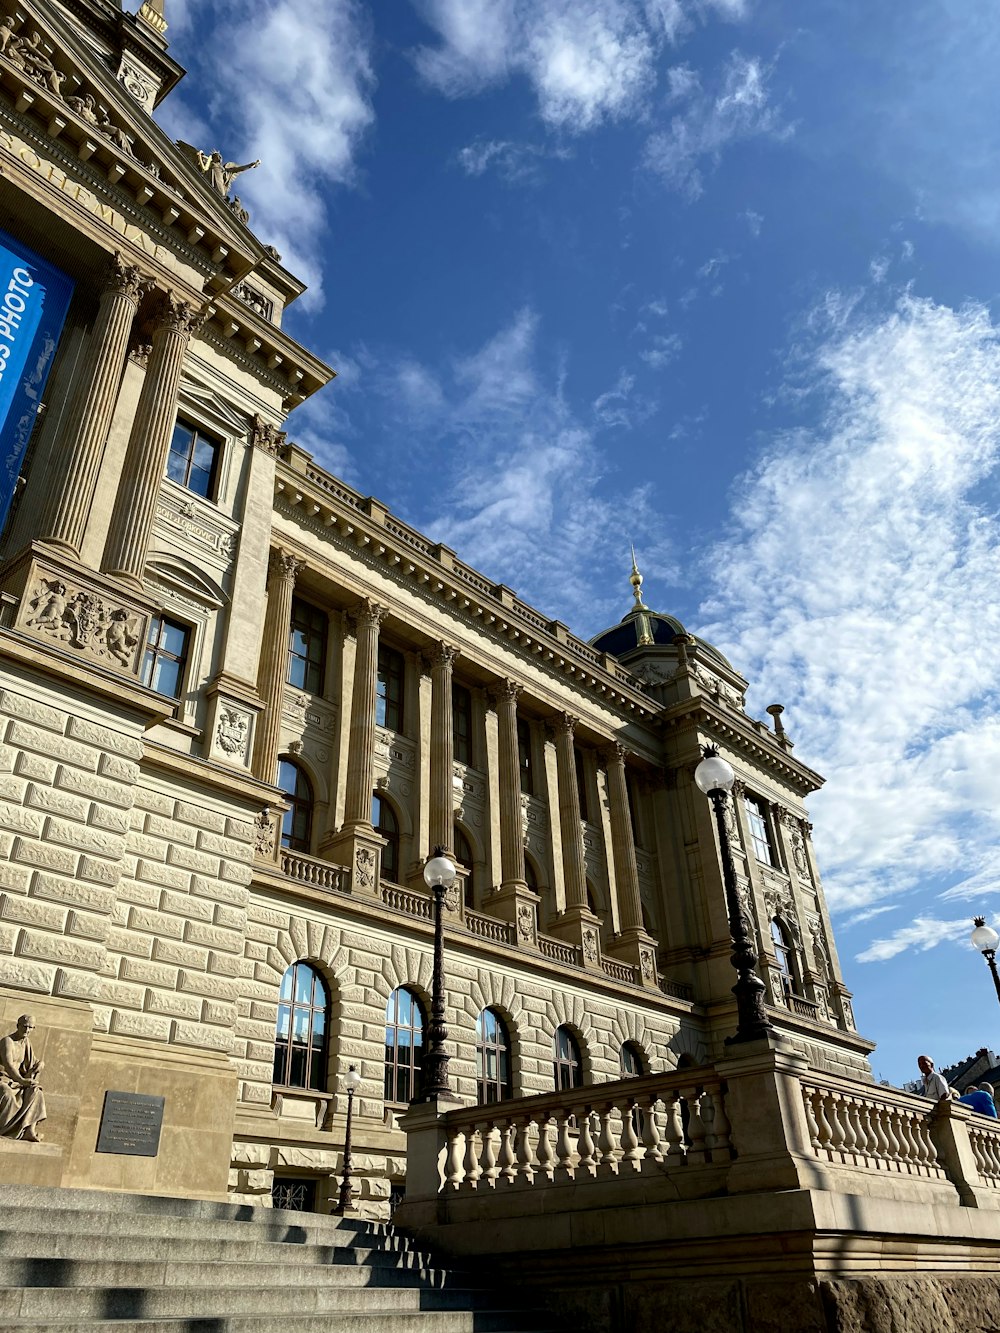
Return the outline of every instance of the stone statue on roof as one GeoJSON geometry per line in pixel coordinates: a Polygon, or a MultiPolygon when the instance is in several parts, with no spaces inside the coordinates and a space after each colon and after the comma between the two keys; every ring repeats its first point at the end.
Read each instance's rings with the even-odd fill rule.
{"type": "Polygon", "coordinates": [[[230,161],[224,162],[220,151],[216,149],[206,154],[192,145],[177,140],[179,146],[206,177],[210,185],[220,197],[227,201],[232,183],[237,175],[260,165],[260,159],[243,165],[230,161]]]}

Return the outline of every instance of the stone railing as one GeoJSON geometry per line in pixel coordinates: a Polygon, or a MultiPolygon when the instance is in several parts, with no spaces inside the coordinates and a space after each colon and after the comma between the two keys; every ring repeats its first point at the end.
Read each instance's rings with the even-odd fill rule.
{"type": "Polygon", "coordinates": [[[859,1084],[845,1090],[844,1084],[809,1080],[800,1085],[812,1146],[818,1157],[828,1162],[942,1180],[946,1179],[932,1136],[927,1102],[915,1097],[904,1102],[895,1092],[883,1095],[859,1084]]]}
{"type": "Polygon", "coordinates": [[[383,880],[380,884],[382,900],[387,907],[424,920],[430,920],[433,916],[433,901],[427,894],[410,890],[383,880]]]}
{"type": "Polygon", "coordinates": [[[581,952],[580,947],[539,933],[537,940],[540,953],[553,961],[568,965],[579,965],[581,952]]]}
{"type": "Polygon", "coordinates": [[[788,994],[786,1000],[788,1008],[794,1013],[802,1017],[818,1020],[821,1016],[819,1004],[798,995],[788,994]]]}
{"type": "Polygon", "coordinates": [[[1000,1123],[988,1120],[983,1123],[974,1120],[969,1126],[969,1137],[973,1155],[980,1178],[990,1189],[1000,1189],[1000,1123]]]}
{"type": "Polygon", "coordinates": [[[466,910],[465,915],[465,925],[471,934],[493,942],[516,945],[516,935],[513,924],[490,916],[466,910]]]}
{"type": "Polygon", "coordinates": [[[446,1151],[444,1189],[448,1192],[494,1189],[507,1183],[537,1190],[575,1180],[598,1179],[629,1175],[662,1175],[663,1171],[730,1161],[734,1155],[721,1081],[711,1069],[625,1080],[451,1112],[445,1118],[446,1151]]]}
{"type": "Polygon", "coordinates": [[[615,980],[631,984],[638,984],[639,978],[638,970],[635,965],[621,962],[610,958],[605,957],[601,960],[603,972],[615,980]]]}
{"type": "Polygon", "coordinates": [[[302,883],[332,892],[345,893],[350,892],[350,873],[348,869],[319,859],[283,849],[281,853],[281,869],[288,877],[302,883]]]}

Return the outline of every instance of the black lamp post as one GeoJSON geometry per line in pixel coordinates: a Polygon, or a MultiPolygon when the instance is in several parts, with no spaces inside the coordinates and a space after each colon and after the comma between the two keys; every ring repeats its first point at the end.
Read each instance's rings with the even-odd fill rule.
{"type": "Polygon", "coordinates": [[[445,894],[454,886],[457,878],[456,867],[442,847],[435,847],[432,858],[424,865],[423,878],[434,894],[434,947],[431,1020],[428,1029],[428,1048],[422,1064],[421,1101],[429,1101],[441,1096],[451,1096],[451,1090],[448,1079],[449,1060],[444,1044],[447,1038],[443,960],[443,906],[445,894]]]}
{"type": "Polygon", "coordinates": [[[715,814],[719,838],[732,949],[731,962],[737,973],[737,982],[732,989],[737,1001],[737,1032],[725,1041],[732,1044],[762,1039],[775,1031],[767,1020],[764,1009],[764,983],[754,970],[758,961],[740,906],[725,813],[729,793],[735,781],[735,772],[714,746],[706,746],[694,775],[697,786],[711,801],[715,814]]]}
{"type": "Polygon", "coordinates": [[[347,1107],[342,1182],[340,1188],[338,1203],[333,1214],[343,1216],[350,1206],[351,1194],[352,1147],[351,1142],[353,1098],[363,1079],[352,1064],[343,1080],[347,1091],[347,1107]]]}
{"type": "Polygon", "coordinates": [[[970,937],[973,945],[983,953],[991,973],[999,1001],[1000,999],[1000,978],[996,963],[996,952],[1000,939],[1000,935],[990,927],[986,925],[984,917],[978,915],[974,920],[974,929],[970,937]]]}

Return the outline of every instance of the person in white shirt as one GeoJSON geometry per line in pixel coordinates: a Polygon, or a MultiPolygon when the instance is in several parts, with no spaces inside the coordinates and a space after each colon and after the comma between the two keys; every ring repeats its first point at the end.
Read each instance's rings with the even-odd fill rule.
{"type": "Polygon", "coordinates": [[[921,1091],[922,1095],[936,1101],[950,1098],[950,1090],[947,1082],[941,1074],[934,1070],[934,1061],[927,1055],[920,1055],[917,1060],[918,1068],[922,1075],[922,1084],[921,1091]]]}

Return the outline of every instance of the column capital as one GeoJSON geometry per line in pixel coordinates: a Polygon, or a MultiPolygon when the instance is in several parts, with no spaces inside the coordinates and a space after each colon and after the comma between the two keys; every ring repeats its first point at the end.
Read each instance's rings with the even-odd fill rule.
{"type": "Polygon", "coordinates": [[[117,251],[109,258],[104,278],[104,290],[123,296],[137,304],[142,292],[149,282],[138,267],[127,263],[122,253],[117,251]]]}
{"type": "Polygon", "coordinates": [[[250,437],[253,446],[272,456],[276,457],[286,441],[286,433],[281,430],[258,413],[253,418],[250,437]]]}
{"type": "Polygon", "coordinates": [[[523,692],[524,686],[508,677],[490,685],[487,692],[490,700],[495,704],[504,703],[515,705],[518,699],[523,692]]]}
{"type": "Polygon", "coordinates": [[[556,736],[567,735],[572,739],[580,719],[575,715],[567,711],[561,711],[554,716],[551,722],[551,727],[556,736]]]}
{"type": "Polygon", "coordinates": [[[460,649],[441,640],[436,643],[426,650],[423,654],[431,670],[442,667],[451,667],[455,660],[460,654],[460,649]]]}
{"type": "Polygon", "coordinates": [[[365,628],[377,630],[387,615],[389,610],[371,598],[366,597],[359,600],[351,610],[346,613],[348,620],[356,629],[365,628]]]}
{"type": "Polygon", "coordinates": [[[627,747],[619,741],[614,741],[602,747],[600,754],[607,768],[614,766],[624,767],[625,761],[629,753],[627,747]]]}
{"type": "Polygon", "coordinates": [[[284,549],[278,548],[271,551],[268,564],[268,579],[276,578],[294,584],[299,571],[304,567],[305,561],[284,549]]]}
{"type": "Polygon", "coordinates": [[[180,297],[174,291],[165,291],[161,293],[155,323],[155,332],[163,330],[181,335],[188,336],[198,331],[208,314],[208,307],[199,307],[180,297]]]}

